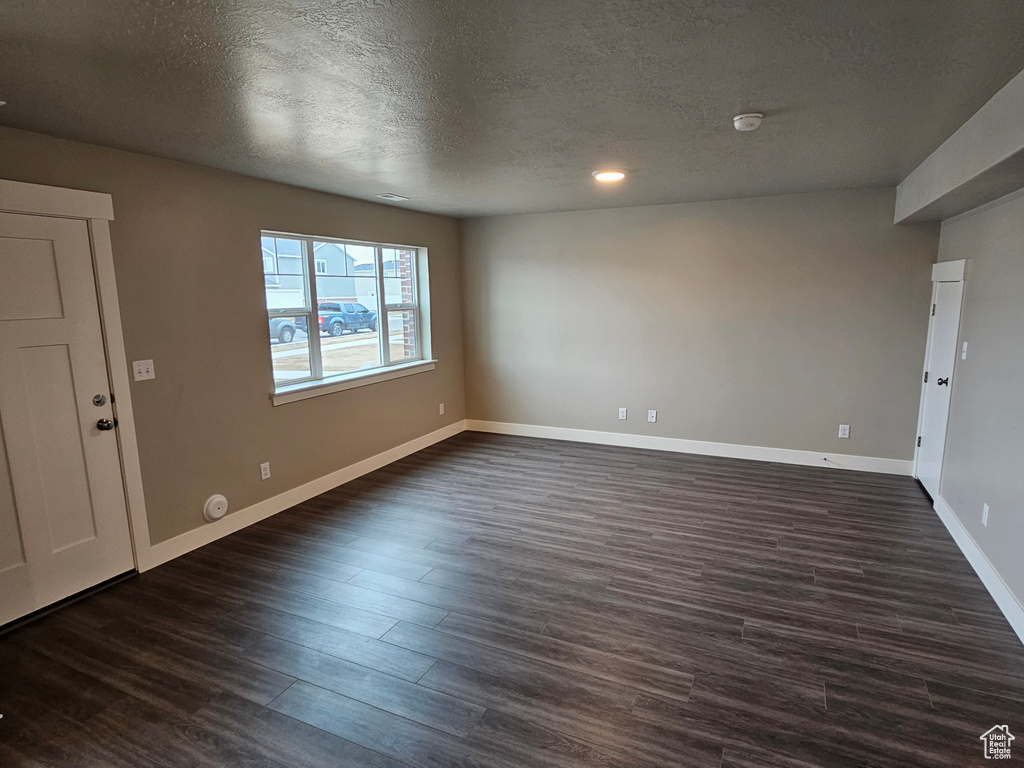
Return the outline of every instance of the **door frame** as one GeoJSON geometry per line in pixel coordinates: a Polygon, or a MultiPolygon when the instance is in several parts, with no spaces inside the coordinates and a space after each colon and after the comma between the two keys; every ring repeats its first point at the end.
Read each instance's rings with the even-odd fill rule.
{"type": "Polygon", "coordinates": [[[88,227],[102,334],[105,348],[108,378],[111,389],[113,410],[117,421],[116,435],[124,493],[136,569],[141,572],[152,566],[151,545],[128,373],[128,365],[118,301],[113,256],[108,223],[114,219],[112,199],[109,194],[0,179],[0,212],[84,220],[88,227]]]}
{"type": "MultiPolygon", "coordinates": [[[[965,282],[966,260],[957,260],[937,263],[933,265],[931,278],[932,284],[931,300],[929,306],[930,310],[934,306],[939,282],[965,282]]],[[[920,447],[917,443],[922,433],[925,399],[927,384],[924,380],[931,351],[933,323],[929,318],[924,358],[922,367],[921,388],[913,464],[913,478],[918,479],[918,463],[920,447]]],[[[963,301],[961,302],[957,337],[959,341],[959,329],[962,321],[963,301]]],[[[941,488],[941,466],[940,468],[940,490],[941,488]]],[[[945,443],[946,436],[942,439],[945,443]]]]}

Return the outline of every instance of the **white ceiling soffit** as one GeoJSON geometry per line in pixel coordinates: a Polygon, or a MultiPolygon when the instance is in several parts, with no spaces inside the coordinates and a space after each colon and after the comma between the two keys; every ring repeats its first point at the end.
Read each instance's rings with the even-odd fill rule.
{"type": "Polygon", "coordinates": [[[980,206],[1024,187],[1024,71],[1003,88],[903,181],[897,189],[896,221],[939,221],[980,206]]]}

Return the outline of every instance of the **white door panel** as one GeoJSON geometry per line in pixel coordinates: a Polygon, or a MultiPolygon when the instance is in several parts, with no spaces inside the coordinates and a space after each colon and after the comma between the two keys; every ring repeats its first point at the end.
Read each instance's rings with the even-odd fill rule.
{"type": "Polygon", "coordinates": [[[0,320],[11,320],[33,318],[62,317],[63,313],[57,273],[56,256],[52,241],[9,237],[2,237],[0,241],[0,283],[3,300],[0,304],[0,320]]]}
{"type": "Polygon", "coordinates": [[[0,434],[3,438],[0,475],[0,625],[133,568],[133,556],[115,431],[97,429],[98,419],[113,419],[104,347],[99,318],[88,228],[85,221],[0,213],[0,434]],[[108,399],[101,407],[93,404],[95,394],[108,399]]]}
{"type": "Polygon", "coordinates": [[[24,565],[26,561],[19,522],[15,504],[13,484],[10,473],[4,433],[0,423],[0,574],[24,565]]]}
{"type": "Polygon", "coordinates": [[[926,372],[927,380],[923,385],[923,396],[920,435],[921,440],[917,458],[916,476],[934,500],[939,495],[942,463],[943,459],[954,368],[956,358],[963,288],[963,282],[936,282],[934,293],[934,313],[930,321],[926,372]]]}

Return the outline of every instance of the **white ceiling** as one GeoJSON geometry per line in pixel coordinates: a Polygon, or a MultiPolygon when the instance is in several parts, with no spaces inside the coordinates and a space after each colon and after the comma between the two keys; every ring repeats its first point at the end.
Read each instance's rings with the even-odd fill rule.
{"type": "Polygon", "coordinates": [[[462,216],[677,202],[896,184],[1024,66],[1024,3],[1019,0],[537,0],[268,0],[247,2],[115,0],[5,0],[0,28],[0,123],[362,198],[389,191],[413,198],[402,206],[462,216]],[[732,129],[732,115],[753,109],[767,114],[761,130],[741,135],[732,129]],[[630,174],[618,187],[601,187],[589,175],[598,167],[620,167],[630,174]]]}

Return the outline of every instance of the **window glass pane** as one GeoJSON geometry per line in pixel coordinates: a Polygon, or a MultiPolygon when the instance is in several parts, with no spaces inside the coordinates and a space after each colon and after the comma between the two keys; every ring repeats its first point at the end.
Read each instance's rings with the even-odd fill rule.
{"type": "Polygon", "coordinates": [[[383,270],[384,277],[398,277],[398,252],[392,248],[382,248],[383,270]]]}
{"type": "Polygon", "coordinates": [[[262,237],[261,242],[265,279],[266,300],[268,309],[282,309],[309,308],[304,273],[303,243],[298,240],[282,238],[262,237]]]}
{"type": "Polygon", "coordinates": [[[352,276],[352,258],[347,252],[347,244],[339,243],[314,241],[313,245],[316,274],[339,276],[352,276]]]}
{"type": "Polygon", "coordinates": [[[385,277],[385,300],[388,305],[416,303],[415,282],[415,251],[404,250],[384,249],[385,259],[384,263],[385,277]]]}
{"type": "Polygon", "coordinates": [[[309,341],[306,331],[308,319],[304,316],[296,317],[273,317],[269,319],[269,326],[275,385],[280,386],[311,376],[309,341]]]}
{"type": "Polygon", "coordinates": [[[350,259],[351,269],[351,274],[356,276],[371,277],[376,276],[376,246],[345,244],[345,249],[346,253],[350,259]]]}
{"type": "Polygon", "coordinates": [[[268,309],[272,310],[279,309],[305,309],[307,305],[305,295],[305,281],[301,275],[265,275],[265,281],[267,304],[268,309]]]}
{"type": "Polygon", "coordinates": [[[379,323],[376,293],[376,277],[327,278],[319,277],[318,281],[318,293],[321,281],[346,279],[352,286],[350,293],[338,301],[319,302],[318,314],[321,336],[321,352],[325,377],[381,366],[379,323]]]}
{"type": "Polygon", "coordinates": [[[416,325],[416,312],[412,310],[404,310],[402,311],[388,311],[389,352],[392,363],[404,360],[418,359],[418,329],[416,325]]]}
{"type": "Polygon", "coordinates": [[[384,277],[385,299],[386,304],[391,305],[400,304],[402,297],[401,282],[400,278],[394,277],[384,277]]]}
{"type": "Polygon", "coordinates": [[[330,304],[339,305],[345,302],[351,302],[357,298],[357,290],[364,289],[364,283],[376,283],[375,278],[359,278],[344,276],[333,276],[317,275],[316,282],[318,305],[330,304]]]}
{"type": "Polygon", "coordinates": [[[318,301],[318,308],[325,308],[336,311],[343,308],[343,304],[357,302],[364,304],[368,309],[375,310],[377,303],[377,282],[375,277],[351,277],[317,276],[316,281],[318,301]]]}

